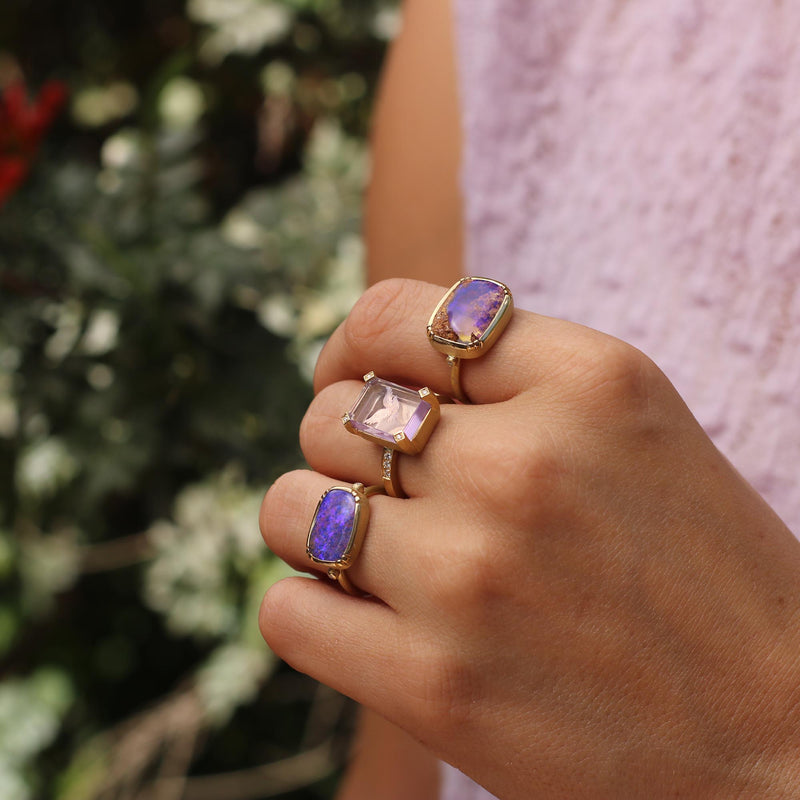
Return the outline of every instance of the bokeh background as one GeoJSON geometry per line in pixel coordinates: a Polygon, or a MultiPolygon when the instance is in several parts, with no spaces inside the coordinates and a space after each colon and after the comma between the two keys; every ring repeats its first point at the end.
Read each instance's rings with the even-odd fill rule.
{"type": "Polygon", "coordinates": [[[264,548],[256,525],[263,490],[279,473],[302,464],[296,430],[311,393],[309,379],[320,345],[363,289],[361,202],[368,166],[365,139],[374,90],[385,48],[401,24],[396,4],[388,0],[4,0],[0,5],[0,799],[5,800],[228,800],[275,797],[295,800],[330,797],[345,756],[353,712],[342,698],[279,663],[260,638],[255,618],[262,593],[288,570],[264,548]]]}

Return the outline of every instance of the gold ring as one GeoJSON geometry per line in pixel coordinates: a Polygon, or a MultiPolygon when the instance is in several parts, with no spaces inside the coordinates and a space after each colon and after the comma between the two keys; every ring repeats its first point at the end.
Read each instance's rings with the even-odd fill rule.
{"type": "Polygon", "coordinates": [[[513,300],[511,292],[507,286],[499,281],[476,277],[465,277],[453,285],[438,304],[427,325],[427,335],[432,347],[446,355],[450,370],[450,378],[453,396],[463,403],[471,403],[462,388],[460,378],[461,360],[476,358],[486,353],[500,336],[510,320],[513,309],[513,300]]]}
{"type": "Polygon", "coordinates": [[[440,405],[437,395],[426,387],[414,390],[380,378],[371,372],[364,376],[365,385],[350,411],[341,418],[347,430],[380,445],[384,448],[381,466],[381,479],[387,494],[393,497],[406,497],[400,485],[397,473],[397,453],[415,454],[421,452],[440,418],[440,405]]]}
{"type": "Polygon", "coordinates": [[[310,526],[306,544],[306,553],[314,563],[325,567],[329,578],[336,581],[348,594],[357,595],[361,594],[346,575],[346,571],[352,564],[360,551],[369,520],[369,506],[368,497],[377,493],[383,493],[383,488],[377,485],[366,487],[359,482],[351,486],[334,486],[325,491],[320,499],[310,526]]]}

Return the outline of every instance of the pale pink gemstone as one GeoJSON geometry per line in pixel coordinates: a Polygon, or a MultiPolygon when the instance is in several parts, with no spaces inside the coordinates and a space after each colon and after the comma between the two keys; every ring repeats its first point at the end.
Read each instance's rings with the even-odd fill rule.
{"type": "Polygon", "coordinates": [[[394,442],[397,435],[402,433],[408,440],[413,440],[427,414],[431,411],[431,405],[416,391],[374,376],[367,382],[348,415],[354,428],[389,443],[394,442]]]}

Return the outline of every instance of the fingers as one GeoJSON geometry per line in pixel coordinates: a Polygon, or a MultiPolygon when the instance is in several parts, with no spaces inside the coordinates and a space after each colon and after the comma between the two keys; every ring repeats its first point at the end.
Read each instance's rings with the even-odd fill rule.
{"type": "MultiPolygon", "coordinates": [[[[382,377],[410,386],[427,386],[439,393],[452,395],[448,366],[444,355],[434,350],[427,339],[426,328],[431,314],[447,289],[422,282],[396,279],[379,283],[367,291],[356,304],[347,319],[334,333],[324,349],[317,364],[315,383],[317,391],[334,382],[357,378],[371,370],[382,377]]],[[[564,359],[564,337],[568,338],[570,347],[578,347],[582,328],[548,318],[516,310],[506,330],[493,348],[480,358],[463,360],[461,367],[462,386],[474,403],[490,403],[509,399],[533,384],[538,374],[564,359]]]]}
{"type": "MultiPolygon", "coordinates": [[[[351,407],[364,385],[355,381],[343,381],[324,388],[314,399],[303,420],[300,432],[300,440],[303,452],[310,466],[320,474],[331,475],[348,482],[360,481],[366,485],[380,483],[383,447],[346,431],[341,418],[351,407]]],[[[394,469],[404,492],[411,497],[431,496],[440,482],[437,477],[452,468],[452,459],[460,444],[474,434],[475,408],[444,403],[441,407],[441,418],[424,450],[416,455],[397,455],[394,469]]]]}
{"type": "MultiPolygon", "coordinates": [[[[390,605],[400,602],[401,589],[408,584],[408,576],[415,570],[415,520],[426,512],[419,506],[423,501],[394,499],[381,495],[373,495],[369,500],[369,521],[362,548],[353,565],[347,571],[348,577],[360,589],[379,598],[390,605]]],[[[260,514],[260,528],[267,546],[295,569],[324,573],[324,567],[312,563],[306,553],[306,540],[316,507],[323,493],[332,486],[348,484],[308,470],[298,470],[281,476],[269,490],[263,501],[260,514]]]]}
{"type": "Polygon", "coordinates": [[[300,444],[307,461],[314,470],[326,475],[334,475],[345,481],[352,482],[358,481],[367,485],[380,483],[382,448],[347,431],[342,423],[342,417],[352,406],[364,384],[354,381],[342,381],[326,388],[314,398],[302,421],[300,431],[300,444]]]}
{"type": "Polygon", "coordinates": [[[398,616],[393,610],[376,601],[348,596],[332,585],[300,577],[281,580],[268,590],[261,605],[259,620],[262,635],[276,654],[294,667],[369,707],[381,709],[383,713],[399,718],[404,704],[403,684],[408,672],[402,665],[403,654],[411,650],[398,616]]]}

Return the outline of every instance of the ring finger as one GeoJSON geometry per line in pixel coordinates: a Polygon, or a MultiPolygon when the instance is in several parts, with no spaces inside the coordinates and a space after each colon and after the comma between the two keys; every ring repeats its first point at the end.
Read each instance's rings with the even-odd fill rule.
{"type": "MultiPolygon", "coordinates": [[[[369,520],[362,547],[352,567],[347,570],[348,577],[360,590],[377,597],[395,609],[399,600],[401,587],[408,591],[409,576],[413,573],[415,564],[409,555],[417,551],[414,541],[417,519],[431,512],[421,506],[429,503],[424,500],[400,500],[380,495],[374,495],[369,498],[369,520]]],[[[316,508],[322,494],[333,486],[348,484],[308,470],[299,470],[282,475],[268,491],[262,503],[260,515],[260,528],[267,546],[277,555],[297,570],[324,573],[324,568],[311,562],[306,552],[307,535],[316,508]]]]}

